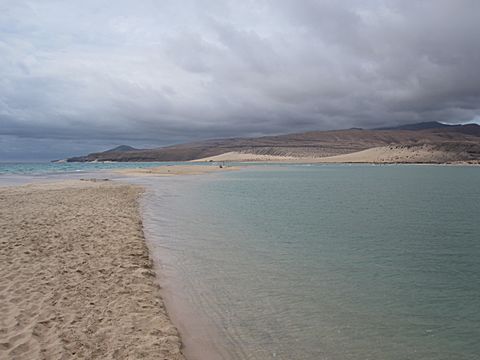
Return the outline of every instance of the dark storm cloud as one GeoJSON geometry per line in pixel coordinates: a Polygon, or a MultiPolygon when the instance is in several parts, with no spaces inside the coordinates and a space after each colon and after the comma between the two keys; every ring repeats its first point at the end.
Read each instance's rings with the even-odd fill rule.
{"type": "Polygon", "coordinates": [[[4,145],[18,143],[20,138],[31,138],[34,143],[51,139],[58,142],[73,140],[94,145],[123,142],[158,145],[213,137],[258,135],[318,129],[377,126],[419,121],[463,122],[478,119],[480,112],[480,45],[478,41],[480,2],[472,0],[403,1],[399,0],[331,1],[310,0],[216,1],[117,1],[114,6],[107,0],[65,1],[47,0],[37,1],[5,0],[0,3],[0,134],[4,145]]]}

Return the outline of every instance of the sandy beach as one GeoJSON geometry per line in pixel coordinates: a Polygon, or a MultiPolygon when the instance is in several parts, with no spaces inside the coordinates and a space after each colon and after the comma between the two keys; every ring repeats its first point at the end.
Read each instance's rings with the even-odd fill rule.
{"type": "Polygon", "coordinates": [[[118,169],[112,171],[116,173],[128,176],[164,176],[187,175],[201,175],[210,173],[230,171],[238,170],[240,167],[228,166],[221,166],[214,164],[209,165],[175,165],[144,168],[118,169]]]}
{"type": "Polygon", "coordinates": [[[0,359],[183,359],[180,339],[165,310],[144,238],[137,200],[142,191],[139,187],[103,181],[68,181],[64,182],[0,188],[0,344],[0,359]]]}

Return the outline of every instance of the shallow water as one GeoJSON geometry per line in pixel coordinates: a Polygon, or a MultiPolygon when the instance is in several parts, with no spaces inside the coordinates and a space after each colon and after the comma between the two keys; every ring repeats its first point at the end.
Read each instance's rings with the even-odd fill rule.
{"type": "MultiPolygon", "coordinates": [[[[107,170],[131,168],[144,168],[155,167],[165,165],[170,165],[185,164],[185,162],[36,162],[32,163],[26,162],[18,162],[14,163],[4,162],[0,162],[0,176],[4,177],[9,175],[16,176],[20,175],[33,176],[42,176],[56,174],[72,174],[86,172],[93,172],[101,170],[107,170]]],[[[191,165],[202,164],[204,163],[187,163],[191,165]]]]}
{"type": "Polygon", "coordinates": [[[160,267],[165,295],[174,320],[181,329],[188,355],[193,359],[314,359],[436,359],[477,359],[480,353],[480,195],[480,169],[471,167],[405,166],[357,166],[323,165],[307,167],[303,166],[256,168],[226,174],[146,180],[152,187],[144,202],[146,232],[160,267]]]}

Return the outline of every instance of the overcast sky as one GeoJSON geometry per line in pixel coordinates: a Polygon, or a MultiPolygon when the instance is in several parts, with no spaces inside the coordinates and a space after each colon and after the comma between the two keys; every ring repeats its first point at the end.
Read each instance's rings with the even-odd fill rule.
{"type": "Polygon", "coordinates": [[[234,1],[192,0],[0,0],[0,160],[41,159],[58,158],[100,150],[123,143],[143,147],[151,147],[208,138],[260,135],[353,127],[369,127],[434,120],[455,123],[478,120],[480,113],[480,0],[251,0],[234,1]]]}

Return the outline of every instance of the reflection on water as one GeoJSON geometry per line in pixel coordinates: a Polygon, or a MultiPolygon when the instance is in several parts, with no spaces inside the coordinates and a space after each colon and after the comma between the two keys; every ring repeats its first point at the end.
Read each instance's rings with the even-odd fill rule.
{"type": "Polygon", "coordinates": [[[152,186],[144,201],[146,233],[160,268],[161,280],[171,313],[179,326],[192,358],[213,359],[215,354],[227,359],[474,359],[480,352],[480,261],[480,224],[477,219],[480,212],[480,169],[420,166],[323,166],[251,169],[227,174],[140,180],[152,186]]]}

